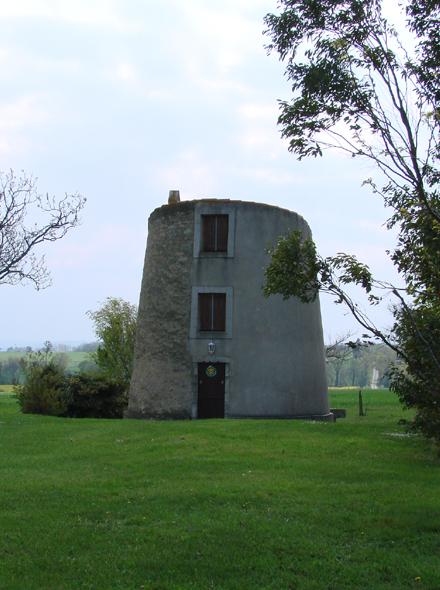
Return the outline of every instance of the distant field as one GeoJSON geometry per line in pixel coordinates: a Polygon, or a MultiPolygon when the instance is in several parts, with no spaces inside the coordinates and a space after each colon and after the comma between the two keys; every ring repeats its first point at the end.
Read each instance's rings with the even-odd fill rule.
{"type": "MultiPolygon", "coordinates": [[[[78,367],[81,362],[90,358],[90,353],[84,352],[68,352],[64,353],[55,353],[60,354],[67,358],[67,370],[74,372],[78,370],[78,367]]],[[[10,352],[0,351],[0,362],[6,361],[11,358],[20,358],[27,355],[26,353],[20,352],[10,352]]]]}
{"type": "Polygon", "coordinates": [[[0,394],[9,394],[13,392],[13,386],[11,385],[4,385],[0,384],[0,394]]]}
{"type": "Polygon", "coordinates": [[[0,526],[0,588],[7,590],[411,590],[440,590],[440,464],[431,447],[418,437],[408,436],[397,420],[410,417],[401,408],[395,396],[387,391],[365,391],[367,417],[358,417],[357,391],[331,390],[331,406],[347,409],[347,418],[331,423],[283,420],[221,420],[165,421],[66,419],[20,414],[13,396],[0,395],[0,463],[1,483],[0,526]]]}

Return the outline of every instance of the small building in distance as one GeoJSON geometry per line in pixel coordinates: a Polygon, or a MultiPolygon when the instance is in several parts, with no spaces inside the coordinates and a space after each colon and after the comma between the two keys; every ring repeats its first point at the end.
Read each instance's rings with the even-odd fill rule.
{"type": "Polygon", "coordinates": [[[188,418],[259,417],[333,419],[329,410],[322,329],[319,301],[305,304],[296,299],[283,300],[281,296],[263,297],[264,270],[269,262],[267,250],[275,245],[279,237],[293,230],[300,230],[304,236],[311,236],[310,229],[302,217],[293,212],[265,204],[223,199],[205,199],[180,202],[178,191],[171,191],[169,203],[153,211],[149,219],[148,237],[140,299],[134,362],[127,417],[138,418],[188,418]]]}

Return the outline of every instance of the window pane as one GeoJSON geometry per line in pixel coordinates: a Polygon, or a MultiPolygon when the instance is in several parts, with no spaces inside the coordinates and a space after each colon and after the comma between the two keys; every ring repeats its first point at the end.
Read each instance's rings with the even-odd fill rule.
{"type": "Polygon", "coordinates": [[[228,240],[228,215],[217,215],[217,236],[216,250],[220,252],[227,252],[228,240]]]}
{"type": "Polygon", "coordinates": [[[225,331],[226,325],[226,294],[222,293],[213,294],[213,331],[225,331]]]}
{"type": "Polygon", "coordinates": [[[216,243],[216,220],[214,215],[202,215],[202,251],[209,252],[215,251],[216,243]]]}
{"type": "Polygon", "coordinates": [[[228,215],[201,215],[201,235],[202,251],[207,252],[227,252],[228,240],[228,215]]]}
{"type": "Polygon", "coordinates": [[[199,331],[210,331],[212,324],[212,294],[206,293],[200,293],[198,297],[199,321],[199,331]]]}
{"type": "Polygon", "coordinates": [[[199,331],[220,331],[224,332],[226,329],[226,293],[199,293],[198,298],[199,331]]]}

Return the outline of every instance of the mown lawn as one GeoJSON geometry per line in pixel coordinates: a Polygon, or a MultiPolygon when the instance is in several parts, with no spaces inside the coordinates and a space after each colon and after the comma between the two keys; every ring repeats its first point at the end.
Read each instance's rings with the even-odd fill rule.
{"type": "Polygon", "coordinates": [[[348,408],[348,417],[334,424],[293,421],[224,420],[163,422],[60,419],[19,414],[13,396],[0,394],[0,586],[1,590],[154,589],[328,589],[440,589],[440,463],[429,446],[417,437],[404,436],[403,427],[396,424],[403,414],[394,396],[386,391],[367,392],[367,417],[357,417],[357,391],[332,393],[332,406],[348,408]]]}

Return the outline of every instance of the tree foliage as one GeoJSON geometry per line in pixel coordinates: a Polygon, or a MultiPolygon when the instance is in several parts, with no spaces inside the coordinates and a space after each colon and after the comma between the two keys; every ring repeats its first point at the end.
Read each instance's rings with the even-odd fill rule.
{"type": "Polygon", "coordinates": [[[39,255],[38,250],[41,244],[58,240],[65,236],[68,231],[79,224],[79,214],[85,203],[85,199],[78,194],[68,195],[58,201],[47,194],[42,196],[38,191],[35,178],[23,174],[17,177],[12,170],[7,173],[0,173],[0,284],[4,283],[13,285],[27,281],[32,283],[36,289],[46,288],[50,283],[50,279],[43,255],[39,255]]]}
{"type": "Polygon", "coordinates": [[[388,254],[400,275],[403,285],[397,286],[373,277],[368,267],[350,255],[342,253],[325,258],[314,252],[312,242],[296,234],[282,238],[272,253],[272,261],[267,271],[266,294],[280,293],[285,297],[296,296],[303,300],[315,298],[318,289],[333,294],[337,302],[346,304],[365,331],[398,352],[406,365],[393,368],[391,386],[406,405],[417,409],[415,427],[440,442],[440,196],[438,191],[440,143],[439,138],[440,114],[440,43],[439,38],[440,4],[433,0],[409,0],[396,6],[402,8],[406,27],[405,38],[399,38],[398,32],[384,15],[381,0],[279,0],[280,13],[266,15],[267,33],[271,39],[269,50],[277,52],[286,63],[286,75],[292,86],[292,100],[280,102],[279,124],[292,152],[300,158],[321,156],[328,149],[339,149],[353,157],[363,157],[373,162],[386,179],[382,187],[370,178],[365,181],[392,211],[386,225],[397,232],[396,246],[388,254]],[[347,293],[346,286],[353,282],[365,290],[371,305],[378,305],[386,292],[394,297],[394,327],[389,331],[378,328],[347,293]]]}
{"type": "Polygon", "coordinates": [[[99,310],[88,312],[89,317],[94,321],[96,335],[100,342],[96,352],[92,353],[92,357],[103,372],[109,377],[123,383],[128,387],[132,371],[135,339],[137,315],[137,307],[120,298],[108,297],[99,310]]]}

